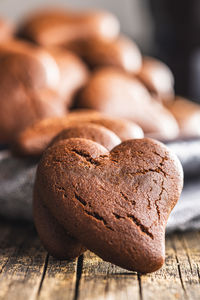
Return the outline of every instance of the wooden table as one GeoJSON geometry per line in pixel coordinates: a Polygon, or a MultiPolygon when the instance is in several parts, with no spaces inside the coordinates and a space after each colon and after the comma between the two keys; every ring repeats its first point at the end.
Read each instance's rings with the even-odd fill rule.
{"type": "Polygon", "coordinates": [[[103,261],[89,251],[75,261],[59,261],[52,258],[43,248],[32,225],[23,224],[17,225],[13,223],[1,222],[0,225],[0,299],[12,300],[31,299],[44,299],[53,300],[67,299],[71,300],[106,299],[112,300],[125,299],[189,299],[200,299],[200,232],[195,232],[180,234],[175,234],[166,238],[166,262],[162,269],[153,274],[145,275],[130,272],[103,261]]]}

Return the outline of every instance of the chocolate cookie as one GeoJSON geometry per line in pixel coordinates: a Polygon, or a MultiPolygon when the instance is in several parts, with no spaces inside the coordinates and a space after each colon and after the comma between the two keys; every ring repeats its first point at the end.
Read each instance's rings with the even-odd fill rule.
{"type": "Polygon", "coordinates": [[[168,104],[167,107],[172,114],[173,114],[177,121],[179,125],[180,129],[180,136],[185,137],[195,137],[200,136],[200,105],[191,101],[188,100],[181,97],[176,97],[174,101],[168,104]]]}
{"type": "Polygon", "coordinates": [[[53,91],[48,89],[48,82],[46,70],[37,58],[31,55],[19,53],[7,53],[7,54],[0,56],[0,87],[1,99],[0,108],[1,106],[0,115],[0,142],[9,143],[13,141],[16,136],[21,131],[38,120],[53,116],[63,116],[66,112],[66,108],[63,102],[61,101],[59,96],[53,91]]]}
{"type": "Polygon", "coordinates": [[[52,55],[56,62],[59,68],[60,74],[60,78],[57,88],[56,86],[56,90],[63,99],[67,106],[68,108],[72,103],[73,97],[76,92],[87,82],[89,73],[87,67],[79,57],[69,51],[57,48],[51,48],[48,48],[49,53],[52,55]]]}
{"type": "Polygon", "coordinates": [[[153,100],[147,89],[135,78],[132,78],[116,69],[112,68],[103,68],[95,72],[94,72],[90,79],[79,95],[77,102],[77,107],[96,110],[116,117],[125,118],[135,122],[140,126],[141,126],[145,133],[151,136],[155,136],[161,139],[171,139],[177,137],[179,131],[177,122],[171,113],[161,104],[153,100]]]}
{"type": "Polygon", "coordinates": [[[115,133],[108,129],[100,125],[93,124],[87,123],[83,123],[81,124],[73,125],[67,128],[62,131],[55,137],[51,143],[51,145],[61,140],[63,140],[71,138],[84,138],[89,139],[102,145],[107,149],[110,150],[114,148],[117,145],[121,143],[121,141],[117,135],[115,133]]]}
{"type": "Polygon", "coordinates": [[[76,51],[87,63],[92,69],[99,67],[106,66],[113,66],[123,70],[132,74],[138,73],[140,69],[142,64],[142,60],[140,51],[136,44],[131,40],[123,36],[121,36],[113,41],[102,40],[98,39],[82,42],[79,46],[77,50],[72,48],[72,50],[76,51]]]}
{"type": "Polygon", "coordinates": [[[142,67],[138,75],[138,78],[143,82],[150,92],[157,96],[160,100],[166,102],[172,99],[174,95],[174,78],[172,73],[168,66],[162,62],[154,58],[150,57],[144,57],[143,60],[142,67]]]}
{"type": "Polygon", "coordinates": [[[119,31],[119,23],[117,19],[111,14],[107,12],[101,11],[79,12],[55,9],[53,10],[46,10],[37,12],[28,18],[24,23],[19,30],[18,35],[28,39],[38,44],[45,46],[50,46],[55,45],[59,46],[64,45],[68,45],[74,42],[87,40],[95,38],[100,39],[112,40],[118,35],[119,31]]]}
{"type": "Polygon", "coordinates": [[[181,166],[178,160],[162,143],[149,139],[131,140],[123,142],[109,152],[99,144],[89,140],[76,138],[61,141],[46,150],[38,166],[35,189],[35,197],[44,204],[62,227],[73,237],[102,258],[127,269],[144,273],[154,271],[161,267],[164,261],[165,235],[165,226],[170,213],[179,198],[183,183],[183,174],[181,166]]]}
{"type": "Polygon", "coordinates": [[[3,19],[0,19],[0,41],[1,43],[7,41],[5,40],[9,40],[12,37],[14,29],[12,25],[7,21],[3,19]]]}
{"type": "Polygon", "coordinates": [[[123,141],[129,139],[143,138],[144,136],[143,130],[142,130],[140,126],[133,122],[124,119],[116,118],[101,113],[97,111],[93,110],[81,109],[83,110],[76,110],[72,111],[68,114],[68,118],[72,121],[82,120],[80,121],[82,122],[88,122],[101,125],[111,130],[123,141]]]}
{"type": "MultiPolygon", "coordinates": [[[[15,38],[7,41],[1,44],[0,45],[0,57],[5,56],[5,54],[20,54],[25,55],[32,58],[32,59],[37,60],[37,64],[39,63],[41,67],[45,73],[46,87],[52,89],[56,90],[58,87],[60,80],[60,71],[56,61],[55,60],[46,50],[42,48],[28,42],[21,40],[15,38]]],[[[23,61],[22,63],[22,67],[24,65],[23,61]]],[[[29,64],[31,63],[30,61],[29,64]]]]}
{"type": "MultiPolygon", "coordinates": [[[[71,237],[61,225],[60,225],[41,200],[36,190],[33,205],[33,210],[34,220],[37,231],[44,246],[50,254],[57,258],[62,259],[72,259],[78,256],[84,252],[86,248],[80,244],[77,240],[71,237]]],[[[37,190],[37,187],[34,188],[37,190]]]]}
{"type": "Polygon", "coordinates": [[[107,117],[95,111],[76,111],[69,113],[66,117],[60,118],[52,118],[44,120],[37,122],[33,125],[21,132],[15,140],[12,146],[13,152],[22,155],[40,156],[42,153],[49,144],[54,137],[61,131],[66,128],[70,126],[75,125],[82,123],[88,123],[99,124],[112,131],[122,140],[125,140],[133,138],[143,138],[143,131],[139,126],[132,122],[125,120],[118,119],[107,117]]]}

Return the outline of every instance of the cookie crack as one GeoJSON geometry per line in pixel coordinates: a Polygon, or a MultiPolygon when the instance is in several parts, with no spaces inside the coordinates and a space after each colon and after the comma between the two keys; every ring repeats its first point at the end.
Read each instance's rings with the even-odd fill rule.
{"type": "Polygon", "coordinates": [[[93,165],[98,166],[100,165],[100,162],[99,161],[94,159],[88,154],[82,151],[80,151],[76,149],[72,149],[71,152],[75,153],[76,155],[82,158],[86,161],[93,165]]]}
{"type": "Polygon", "coordinates": [[[139,219],[134,216],[133,214],[129,215],[128,215],[125,217],[119,215],[115,213],[112,214],[114,215],[116,219],[128,219],[132,221],[137,227],[140,231],[141,232],[148,236],[153,240],[154,238],[153,234],[149,231],[148,227],[147,227],[141,223],[139,219]]]}
{"type": "Polygon", "coordinates": [[[163,171],[161,167],[157,167],[158,168],[154,169],[149,168],[151,169],[146,169],[134,172],[128,173],[132,176],[139,176],[144,175],[150,172],[154,172],[159,174],[162,173],[166,178],[167,174],[167,173],[163,171]]]}
{"type": "Polygon", "coordinates": [[[167,156],[163,156],[158,153],[159,152],[153,151],[153,153],[157,156],[161,158],[161,160],[160,165],[163,166],[164,162],[164,161],[168,160],[168,157],[167,156]]]}
{"type": "Polygon", "coordinates": [[[151,201],[149,196],[147,192],[147,200],[148,202],[147,207],[150,211],[151,209],[151,201]]]}
{"type": "MultiPolygon", "coordinates": [[[[114,231],[114,229],[108,225],[107,221],[101,216],[96,212],[93,212],[86,209],[84,209],[84,212],[88,215],[94,218],[99,221],[101,221],[104,225],[104,226],[110,230],[114,231]]],[[[82,197],[75,192],[74,191],[74,195],[75,199],[79,201],[84,207],[88,205],[89,206],[90,206],[82,197]]],[[[66,199],[67,197],[66,192],[64,188],[60,186],[55,185],[57,186],[56,187],[59,191],[63,192],[63,195],[66,199]]]]}
{"type": "Polygon", "coordinates": [[[61,186],[57,184],[55,184],[55,187],[58,191],[66,193],[64,192],[66,192],[64,188],[64,187],[61,186]]]}
{"type": "Polygon", "coordinates": [[[114,229],[108,225],[107,221],[101,216],[96,212],[92,212],[85,209],[84,212],[88,215],[94,218],[99,221],[101,221],[104,225],[104,226],[110,230],[114,231],[114,229]]]}
{"type": "Polygon", "coordinates": [[[87,204],[87,202],[81,197],[76,193],[74,193],[74,195],[76,199],[77,200],[84,206],[88,205],[87,204]]]}
{"type": "Polygon", "coordinates": [[[120,190],[120,194],[123,199],[128,202],[135,206],[136,205],[136,201],[134,200],[130,201],[132,200],[129,200],[128,196],[121,191],[120,190]]]}
{"type": "Polygon", "coordinates": [[[162,196],[164,191],[166,191],[164,187],[164,180],[163,178],[161,185],[161,190],[159,194],[159,198],[155,201],[156,210],[157,212],[158,218],[160,221],[161,215],[161,214],[158,203],[162,200],[162,196]]]}

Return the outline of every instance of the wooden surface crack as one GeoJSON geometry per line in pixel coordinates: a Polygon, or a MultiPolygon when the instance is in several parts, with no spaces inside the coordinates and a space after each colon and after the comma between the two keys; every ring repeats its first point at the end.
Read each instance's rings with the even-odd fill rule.
{"type": "Polygon", "coordinates": [[[143,300],[143,296],[142,285],[141,275],[138,273],[137,272],[137,276],[139,288],[139,296],[140,300],[143,300]]]}
{"type": "Polygon", "coordinates": [[[76,278],[75,289],[74,296],[73,300],[78,300],[79,294],[79,290],[81,278],[82,274],[83,264],[84,257],[83,254],[80,256],[79,256],[77,264],[76,274],[76,278]]]}
{"type": "Polygon", "coordinates": [[[177,264],[178,272],[181,284],[182,288],[186,294],[187,294],[185,286],[183,281],[180,265],[180,263],[177,255],[175,255],[177,264]]]}
{"type": "Polygon", "coordinates": [[[49,254],[47,253],[45,260],[42,274],[40,283],[39,284],[37,295],[37,297],[39,297],[42,287],[45,277],[47,269],[49,258],[49,254]]]}
{"type": "Polygon", "coordinates": [[[172,247],[175,253],[175,257],[178,271],[179,278],[181,285],[181,286],[183,290],[185,295],[187,296],[187,293],[186,288],[184,283],[182,274],[180,266],[180,264],[177,251],[175,244],[173,240],[171,240],[172,247]]]}

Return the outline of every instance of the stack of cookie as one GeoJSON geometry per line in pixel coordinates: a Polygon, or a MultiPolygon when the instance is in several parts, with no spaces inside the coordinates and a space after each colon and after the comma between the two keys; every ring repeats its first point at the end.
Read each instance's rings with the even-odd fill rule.
{"type": "Polygon", "coordinates": [[[106,260],[128,269],[141,272],[151,272],[161,267],[164,261],[164,241],[166,224],[170,213],[180,196],[183,184],[183,170],[178,160],[164,144],[150,138],[162,140],[171,140],[181,136],[199,136],[200,110],[199,105],[191,104],[188,100],[175,97],[173,75],[167,66],[158,60],[148,57],[142,57],[140,50],[132,40],[120,34],[119,23],[115,16],[107,12],[93,11],[80,13],[55,9],[39,12],[31,16],[14,30],[2,20],[0,26],[0,143],[9,144],[14,154],[24,156],[41,157],[37,172],[34,193],[34,216],[35,224],[42,241],[49,253],[59,258],[74,258],[88,249],[94,252],[106,260]]]}
{"type": "Polygon", "coordinates": [[[194,136],[199,135],[199,122],[200,108],[185,99],[181,101],[174,96],[174,79],[170,70],[164,63],[149,57],[143,57],[137,45],[127,37],[120,34],[120,26],[116,17],[107,12],[100,11],[78,12],[55,9],[37,12],[26,19],[18,28],[14,28],[5,21],[1,20],[0,25],[0,91],[1,95],[0,126],[0,144],[15,144],[19,134],[30,126],[36,126],[37,122],[52,117],[67,117],[69,110],[77,108],[95,110],[112,117],[121,118],[137,124],[146,136],[153,137],[162,140],[170,140],[182,136],[194,136]]]}

